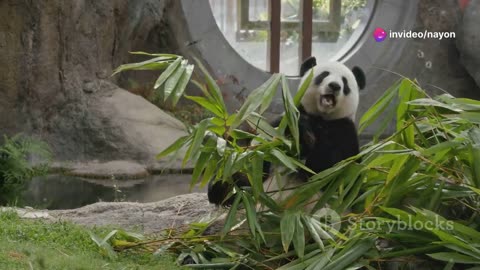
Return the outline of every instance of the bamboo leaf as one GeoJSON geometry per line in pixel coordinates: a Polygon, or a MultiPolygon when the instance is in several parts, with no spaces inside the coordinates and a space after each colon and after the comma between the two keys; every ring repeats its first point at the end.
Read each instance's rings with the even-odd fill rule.
{"type": "Polygon", "coordinates": [[[197,96],[186,96],[184,97],[195,102],[201,106],[214,114],[219,117],[223,117],[225,115],[224,114],[221,109],[222,108],[218,108],[216,104],[211,102],[211,101],[206,98],[197,96]]]}
{"type": "Polygon", "coordinates": [[[347,184],[357,179],[363,168],[363,166],[353,163],[351,163],[342,173],[340,177],[340,178],[344,178],[342,180],[338,180],[330,183],[320,199],[318,200],[313,209],[315,211],[318,209],[322,208],[328,201],[332,196],[337,191],[339,186],[343,184],[347,184]]]}
{"type": "Polygon", "coordinates": [[[480,264],[480,260],[469,256],[453,252],[437,252],[439,253],[427,254],[427,255],[432,258],[437,260],[449,262],[452,261],[455,263],[466,264],[480,264]]]}
{"type": "Polygon", "coordinates": [[[386,179],[387,183],[389,182],[400,173],[400,171],[404,169],[404,166],[407,161],[409,157],[408,155],[395,155],[397,156],[396,160],[393,161],[393,164],[390,169],[386,179]]]}
{"type": "Polygon", "coordinates": [[[295,228],[296,217],[294,213],[290,212],[285,212],[284,215],[281,220],[280,224],[281,236],[283,248],[285,252],[288,252],[290,244],[292,241],[294,236],[295,228]]]}
{"type": "Polygon", "coordinates": [[[187,65],[185,69],[185,71],[182,75],[175,89],[171,95],[172,99],[172,103],[174,107],[178,102],[180,98],[183,94],[187,85],[188,85],[194,69],[194,65],[187,65]]]}
{"type": "Polygon", "coordinates": [[[477,252],[480,260],[480,252],[476,249],[474,247],[470,246],[463,240],[461,240],[457,237],[441,230],[437,229],[433,229],[432,232],[436,235],[443,241],[447,243],[450,243],[454,245],[462,248],[469,251],[477,252]]]}
{"type": "Polygon", "coordinates": [[[305,253],[305,235],[303,223],[301,221],[301,217],[300,215],[296,215],[295,224],[295,229],[294,236],[292,240],[293,241],[293,245],[296,251],[299,258],[303,258],[305,253]]]}
{"type": "Polygon", "coordinates": [[[325,230],[322,227],[323,223],[322,225],[321,222],[312,218],[311,223],[315,230],[322,239],[331,240],[333,241],[334,240],[332,236],[325,230]]]}
{"type": "Polygon", "coordinates": [[[266,206],[271,210],[275,212],[281,212],[282,210],[281,206],[278,205],[278,203],[265,193],[260,193],[259,196],[258,200],[262,203],[261,204],[266,206]]]}
{"type": "Polygon", "coordinates": [[[257,154],[252,157],[252,174],[250,178],[250,183],[252,187],[253,194],[256,199],[258,199],[261,193],[264,193],[263,184],[263,168],[264,164],[263,153],[259,152],[257,154]]]}
{"type": "Polygon", "coordinates": [[[270,105],[277,90],[279,82],[281,78],[280,74],[275,74],[269,79],[273,81],[267,81],[264,85],[263,96],[261,105],[259,113],[262,114],[267,110],[270,105]]]}
{"type": "MultiPolygon", "coordinates": [[[[311,70],[308,76],[303,82],[299,88],[299,89],[295,95],[293,100],[295,107],[295,108],[299,106],[304,95],[306,91],[310,85],[313,77],[313,70],[311,70]]],[[[285,113],[278,126],[278,128],[279,132],[283,133],[288,125],[288,121],[287,116],[285,113]]],[[[288,89],[288,85],[286,83],[283,87],[288,89]]],[[[284,91],[281,92],[284,93],[284,91]]],[[[282,96],[283,98],[283,93],[282,96]]]]}
{"type": "Polygon", "coordinates": [[[202,188],[206,186],[210,181],[214,181],[214,177],[217,170],[219,169],[217,165],[217,160],[214,155],[212,155],[204,171],[202,179],[200,184],[200,188],[202,188]]]}
{"type": "Polygon", "coordinates": [[[321,256],[318,256],[318,259],[307,268],[307,270],[321,270],[330,262],[333,255],[335,251],[336,250],[332,248],[323,253],[321,256]]]}
{"type": "Polygon", "coordinates": [[[374,241],[370,238],[365,238],[367,239],[362,239],[358,241],[346,246],[342,251],[333,257],[331,262],[323,269],[326,270],[341,270],[345,269],[366,253],[369,250],[373,247],[374,241]]]}
{"type": "Polygon", "coordinates": [[[231,229],[232,228],[234,223],[235,223],[237,212],[238,207],[240,202],[242,198],[238,193],[233,203],[225,220],[224,226],[221,232],[221,237],[224,238],[231,229]]]}
{"type": "Polygon", "coordinates": [[[183,57],[178,57],[174,62],[169,65],[167,69],[163,72],[162,73],[156,81],[154,85],[154,89],[156,89],[163,85],[167,80],[177,69],[180,65],[183,59],[181,58],[183,57]]]}
{"type": "Polygon", "coordinates": [[[319,260],[319,259],[325,255],[319,253],[321,252],[317,249],[309,253],[302,259],[297,259],[286,264],[278,268],[277,270],[303,270],[308,267],[313,263],[319,260]]]}
{"type": "MultiPolygon", "coordinates": [[[[251,92],[243,104],[238,111],[235,119],[231,124],[232,129],[236,128],[250,116],[250,114],[257,110],[264,100],[264,94],[266,90],[277,87],[280,75],[275,74],[266,82],[256,89],[251,92]]],[[[265,97],[268,99],[270,96],[265,97]]]]}
{"type": "Polygon", "coordinates": [[[156,57],[151,59],[137,63],[125,64],[120,66],[114,70],[112,76],[113,76],[121,72],[129,70],[157,70],[162,69],[168,66],[169,66],[169,61],[172,61],[176,58],[168,57],[156,57]]]}
{"type": "Polygon", "coordinates": [[[480,195],[480,189],[473,187],[469,187],[470,189],[479,195],[480,195]]]}
{"type": "Polygon", "coordinates": [[[225,181],[230,178],[230,177],[232,174],[232,169],[237,157],[237,152],[232,152],[228,157],[226,161],[225,160],[223,180],[225,181]]]}
{"type": "Polygon", "coordinates": [[[255,207],[251,199],[247,194],[243,193],[242,194],[243,200],[242,200],[244,204],[246,213],[247,215],[247,221],[249,225],[250,230],[254,239],[256,238],[257,233],[257,231],[263,241],[265,242],[265,238],[262,231],[260,226],[257,220],[255,207]]]}
{"type": "Polygon", "coordinates": [[[463,112],[457,115],[455,115],[452,117],[457,117],[462,119],[476,124],[480,124],[480,112],[463,112]]]}
{"type": "Polygon", "coordinates": [[[447,102],[457,107],[462,110],[469,111],[479,111],[480,109],[480,102],[477,100],[470,99],[466,98],[452,98],[447,100],[447,102]]]}
{"type": "Polygon", "coordinates": [[[183,136],[178,139],[173,143],[156,156],[157,159],[160,159],[174,152],[179,151],[182,147],[186,145],[191,138],[191,136],[183,136]]]}
{"type": "Polygon", "coordinates": [[[251,113],[246,119],[251,128],[255,130],[255,132],[263,135],[270,139],[270,140],[274,138],[282,138],[283,136],[273,127],[260,115],[255,113],[251,113]]]}
{"type": "Polygon", "coordinates": [[[133,51],[128,53],[135,55],[143,55],[147,56],[162,57],[175,59],[179,57],[179,56],[174,54],[158,53],[149,53],[141,51],[133,51]]]}
{"type": "Polygon", "coordinates": [[[198,153],[200,146],[201,146],[205,136],[209,123],[209,119],[204,119],[199,123],[197,124],[195,132],[193,135],[193,139],[190,146],[187,151],[184,158],[183,163],[184,166],[186,163],[190,158],[192,153],[195,155],[198,153]]]}
{"type": "Polygon", "coordinates": [[[450,105],[431,99],[427,98],[420,98],[422,99],[418,99],[412,100],[407,102],[408,105],[417,106],[423,106],[421,107],[427,106],[438,107],[450,110],[454,112],[462,112],[462,110],[450,105]]]}
{"type": "Polygon", "coordinates": [[[313,78],[313,69],[311,69],[308,75],[299,87],[298,91],[297,92],[294,97],[294,103],[297,108],[299,106],[304,95],[306,91],[310,85],[313,78]]]}
{"type": "Polygon", "coordinates": [[[392,208],[382,207],[381,208],[382,210],[387,213],[405,222],[408,222],[409,220],[409,216],[413,216],[409,214],[409,213],[402,210],[392,208]]]}
{"type": "Polygon", "coordinates": [[[312,223],[313,223],[312,218],[303,216],[302,218],[303,218],[304,223],[308,230],[310,234],[315,241],[319,246],[322,251],[325,251],[325,246],[318,232],[312,223]]]}
{"type": "Polygon", "coordinates": [[[196,63],[200,70],[204,73],[208,87],[211,91],[209,92],[224,115],[225,115],[227,111],[225,105],[221,91],[219,87],[215,81],[211,76],[205,67],[199,59],[195,58],[196,63]]]}
{"type": "Polygon", "coordinates": [[[359,124],[359,133],[362,133],[365,128],[371,124],[382,115],[382,114],[392,102],[396,92],[397,92],[400,84],[400,81],[396,83],[385,92],[375,103],[361,118],[359,124]]]}
{"type": "Polygon", "coordinates": [[[171,96],[176,88],[180,80],[184,74],[185,73],[187,61],[183,60],[181,63],[179,67],[177,67],[172,75],[168,77],[167,81],[165,82],[164,91],[164,100],[165,100],[171,96]]]}
{"type": "Polygon", "coordinates": [[[402,80],[401,82],[398,91],[399,98],[399,102],[397,106],[397,115],[396,119],[397,129],[398,131],[401,130],[404,124],[408,119],[407,118],[407,112],[409,108],[409,104],[408,103],[412,98],[414,90],[413,87],[414,87],[412,83],[408,80],[402,80]]]}
{"type": "Polygon", "coordinates": [[[281,162],[281,164],[293,171],[296,171],[296,167],[289,157],[282,152],[276,149],[272,149],[271,153],[277,160],[281,162]]]}
{"type": "Polygon", "coordinates": [[[213,153],[206,151],[201,153],[195,165],[192,175],[192,180],[190,184],[190,190],[194,189],[193,188],[198,182],[202,173],[206,167],[213,153]]]}
{"type": "Polygon", "coordinates": [[[282,75],[282,95],[284,104],[285,112],[284,118],[286,118],[287,124],[289,128],[291,134],[294,139],[294,143],[296,152],[299,153],[300,150],[299,145],[299,133],[298,124],[299,112],[295,105],[290,92],[286,78],[282,75]]]}
{"type": "Polygon", "coordinates": [[[477,187],[475,188],[480,188],[480,147],[477,145],[470,145],[469,150],[470,150],[471,158],[472,179],[472,186],[477,187]]]}

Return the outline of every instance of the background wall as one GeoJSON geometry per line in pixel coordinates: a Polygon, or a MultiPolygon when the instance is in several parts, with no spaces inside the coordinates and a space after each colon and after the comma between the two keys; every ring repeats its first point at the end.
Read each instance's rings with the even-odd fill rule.
{"type": "MultiPolygon", "coordinates": [[[[394,31],[412,30],[417,31],[452,31],[458,34],[458,40],[463,39],[463,12],[456,0],[437,1],[433,0],[377,0],[374,14],[360,42],[361,46],[356,47],[341,60],[349,66],[359,65],[367,72],[367,89],[361,93],[361,102],[357,116],[360,117],[383,93],[391,85],[402,76],[417,79],[424,88],[433,94],[446,91],[456,96],[480,98],[480,90],[462,64],[455,39],[436,40],[432,39],[388,39],[380,43],[375,42],[372,35],[374,28],[379,27],[394,31]]],[[[191,0],[184,0],[175,3],[167,14],[175,31],[178,44],[190,44],[179,48],[182,53],[196,55],[207,62],[218,78],[225,78],[223,87],[226,98],[233,109],[239,106],[250,91],[269,78],[269,74],[256,68],[243,60],[225,40],[219,30],[205,1],[191,0]],[[183,18],[183,24],[178,18],[183,18]]],[[[282,112],[282,107],[278,97],[271,111],[274,115],[282,112]]],[[[375,131],[375,125],[362,135],[366,139],[375,131]]],[[[466,10],[471,13],[479,8],[471,3],[466,10]]],[[[298,79],[293,78],[290,82],[294,90],[298,83],[298,79]]],[[[466,45],[469,49],[474,45],[466,45]]]]}

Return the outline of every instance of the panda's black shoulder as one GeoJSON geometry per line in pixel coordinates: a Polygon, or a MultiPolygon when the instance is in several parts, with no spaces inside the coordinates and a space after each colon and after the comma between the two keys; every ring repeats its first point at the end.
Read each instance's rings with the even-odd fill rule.
{"type": "Polygon", "coordinates": [[[301,106],[299,109],[300,114],[299,121],[299,129],[302,131],[319,133],[317,132],[326,133],[350,133],[346,135],[352,135],[357,136],[356,126],[353,120],[348,117],[330,120],[327,120],[320,116],[314,115],[307,113],[301,106]]]}
{"type": "Polygon", "coordinates": [[[343,118],[330,120],[326,120],[319,116],[311,115],[301,110],[299,121],[299,126],[301,150],[302,157],[306,159],[306,165],[316,172],[319,172],[332,166],[340,161],[355,155],[359,154],[359,143],[356,126],[353,120],[349,118],[343,118]]]}
{"type": "Polygon", "coordinates": [[[343,143],[348,139],[353,139],[357,140],[357,131],[355,123],[349,118],[343,118],[331,120],[326,120],[319,116],[310,115],[306,113],[301,113],[299,120],[299,126],[300,132],[309,133],[313,133],[317,140],[321,137],[328,137],[328,141],[333,140],[337,142],[339,141],[343,143]]]}

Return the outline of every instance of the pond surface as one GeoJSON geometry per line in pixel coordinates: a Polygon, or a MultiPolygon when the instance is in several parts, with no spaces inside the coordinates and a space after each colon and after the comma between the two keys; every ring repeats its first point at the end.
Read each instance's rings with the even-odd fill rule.
{"type": "Polygon", "coordinates": [[[158,175],[150,176],[144,179],[136,180],[95,180],[69,176],[59,175],[51,175],[33,178],[29,183],[27,188],[22,195],[21,204],[39,209],[70,209],[79,207],[101,201],[111,202],[116,201],[143,202],[151,202],[166,199],[178,195],[194,192],[206,192],[206,187],[201,190],[197,187],[190,191],[189,184],[190,186],[191,175],[185,174],[172,174],[168,175],[158,175]]]}

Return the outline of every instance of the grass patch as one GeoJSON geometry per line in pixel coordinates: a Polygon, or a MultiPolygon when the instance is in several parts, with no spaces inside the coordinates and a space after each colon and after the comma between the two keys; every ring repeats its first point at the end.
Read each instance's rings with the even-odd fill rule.
{"type": "MultiPolygon", "coordinates": [[[[90,239],[89,230],[77,225],[67,222],[57,222],[53,223],[41,220],[28,220],[20,219],[15,212],[2,212],[0,216],[0,269],[107,269],[165,269],[172,270],[184,268],[177,267],[172,257],[164,256],[157,256],[147,253],[122,252],[114,259],[104,256],[99,247],[90,239]]],[[[112,230],[107,228],[93,228],[93,233],[103,237],[112,230]]]]}

